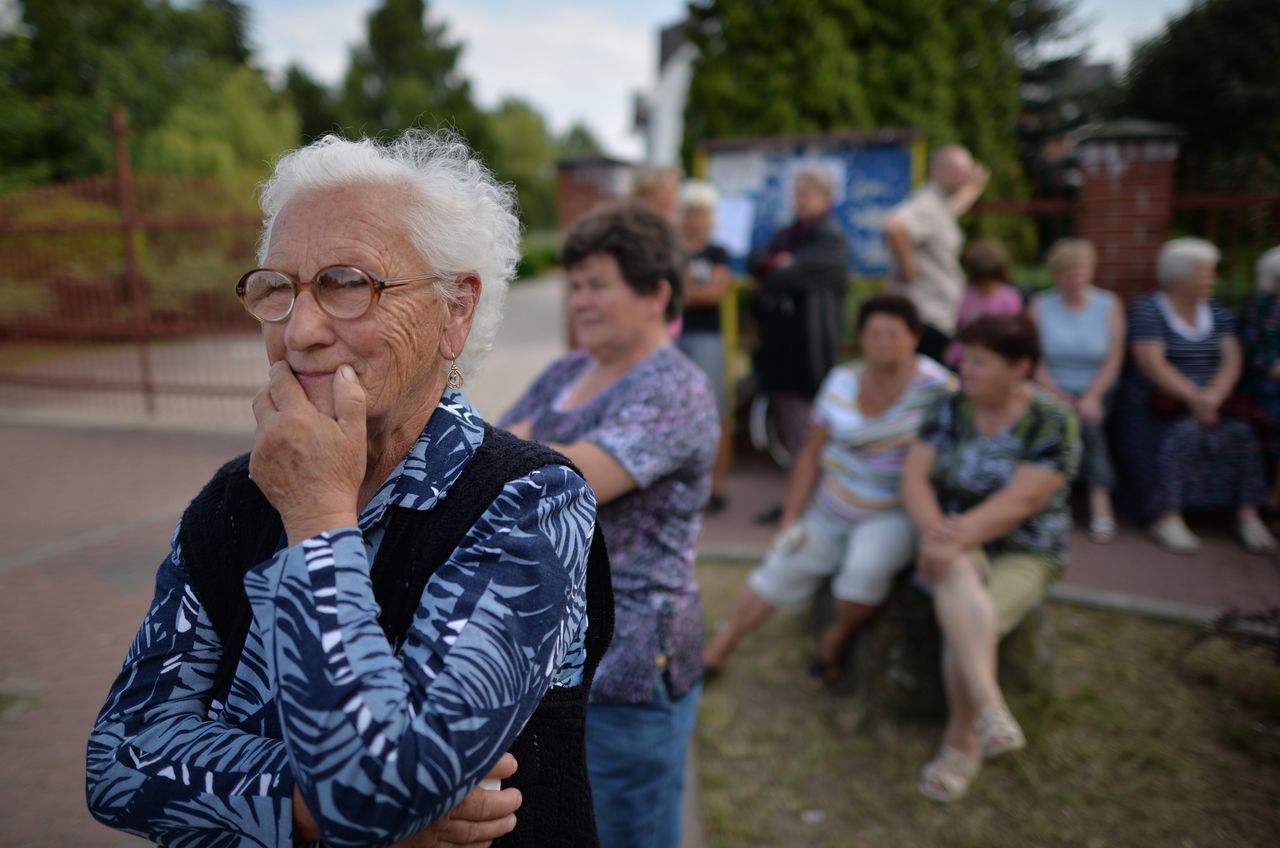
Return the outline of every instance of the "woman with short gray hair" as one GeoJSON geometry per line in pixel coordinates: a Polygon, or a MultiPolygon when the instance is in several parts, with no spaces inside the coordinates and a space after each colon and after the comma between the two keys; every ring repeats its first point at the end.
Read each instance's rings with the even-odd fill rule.
{"type": "Polygon", "coordinates": [[[1088,489],[1089,511],[1088,536],[1094,543],[1109,543],[1118,533],[1110,495],[1116,483],[1105,422],[1113,403],[1114,389],[1124,361],[1125,312],[1123,303],[1115,294],[1093,286],[1097,252],[1089,241],[1081,239],[1060,239],[1050,249],[1045,259],[1055,287],[1035,295],[1027,312],[1039,329],[1043,356],[1035,377],[1043,390],[1075,411],[1080,421],[1084,452],[1079,481],[1088,489]]]}
{"type": "Polygon", "coordinates": [[[1248,420],[1235,416],[1236,402],[1228,402],[1242,371],[1242,352],[1231,315],[1213,296],[1219,251],[1212,243],[1196,238],[1179,238],[1166,243],[1158,253],[1156,271],[1161,290],[1137,303],[1130,317],[1129,334],[1134,368],[1128,376],[1120,420],[1120,456],[1125,460],[1137,507],[1156,542],[1171,553],[1194,554],[1201,545],[1184,521],[1183,511],[1235,511],[1240,539],[1250,553],[1275,551],[1276,543],[1257,512],[1267,497],[1259,442],[1248,420]]]}
{"type": "Polygon", "coordinates": [[[1245,352],[1245,389],[1264,417],[1267,436],[1267,450],[1274,464],[1273,483],[1268,503],[1269,509],[1280,510],[1280,246],[1263,253],[1257,262],[1255,295],[1246,303],[1242,316],[1241,337],[1245,352]]]}
{"type": "Polygon", "coordinates": [[[228,462],[186,509],[157,575],[155,599],[91,732],[88,748],[87,803],[98,821],[165,845],[386,845],[412,837],[414,844],[597,845],[586,771],[584,725],[592,674],[608,640],[613,616],[608,571],[594,529],[595,495],[569,459],[486,426],[460,388],[494,338],[519,247],[511,189],[498,183],[461,140],[413,131],[389,143],[327,137],[281,158],[261,193],[265,221],[257,263],[235,286],[241,303],[260,324],[270,372],[253,404],[257,427],[252,453],[228,462]],[[479,789],[487,775],[521,791],[479,789]]]}
{"type": "Polygon", "coordinates": [[[760,340],[752,362],[763,391],[776,404],[780,439],[790,456],[797,456],[809,437],[813,399],[831,368],[837,363],[844,334],[844,309],[850,263],[849,249],[845,235],[833,212],[835,182],[828,170],[810,164],[796,171],[793,187],[794,221],[775,232],[768,245],[751,257],[748,268],[759,284],[751,296],[760,340]]]}

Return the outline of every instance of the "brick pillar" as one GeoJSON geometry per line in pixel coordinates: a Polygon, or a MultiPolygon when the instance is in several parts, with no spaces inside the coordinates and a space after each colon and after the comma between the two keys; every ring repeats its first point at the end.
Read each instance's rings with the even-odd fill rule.
{"type": "Polygon", "coordinates": [[[592,156],[563,160],[557,163],[557,221],[559,233],[562,237],[575,222],[597,205],[626,197],[630,194],[633,168],[626,163],[601,156],[592,156]]]}
{"type": "Polygon", "coordinates": [[[1180,131],[1175,127],[1141,121],[1127,120],[1081,128],[1072,138],[1084,178],[1078,195],[1077,234],[1093,242],[1098,251],[1097,285],[1114,291],[1128,302],[1155,287],[1155,255],[1169,237],[1180,131]]]}

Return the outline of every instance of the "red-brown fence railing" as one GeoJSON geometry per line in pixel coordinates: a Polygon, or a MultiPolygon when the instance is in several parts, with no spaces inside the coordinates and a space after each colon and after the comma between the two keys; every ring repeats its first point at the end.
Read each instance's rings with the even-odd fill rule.
{"type": "Polygon", "coordinates": [[[0,196],[0,386],[25,388],[15,396],[28,399],[35,390],[70,389],[122,393],[139,397],[145,414],[155,415],[160,397],[198,399],[235,398],[238,405],[255,391],[261,377],[261,354],[238,349],[257,335],[257,324],[244,313],[233,293],[235,279],[253,263],[261,218],[255,211],[252,183],[132,173],[122,112],[113,121],[117,155],[116,174],[0,196]]]}

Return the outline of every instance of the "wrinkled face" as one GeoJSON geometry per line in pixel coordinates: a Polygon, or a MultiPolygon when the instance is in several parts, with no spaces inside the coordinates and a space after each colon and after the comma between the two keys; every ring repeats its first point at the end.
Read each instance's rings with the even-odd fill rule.
{"type": "Polygon", "coordinates": [[[902,319],[894,315],[877,312],[868,318],[859,335],[859,342],[863,356],[869,364],[879,367],[893,367],[901,365],[914,358],[918,337],[913,334],[902,319]]]}
{"type": "Polygon", "coordinates": [[[1031,367],[1027,360],[1012,363],[993,351],[976,344],[964,345],[960,371],[963,390],[972,400],[982,403],[997,403],[1010,397],[1012,393],[1028,376],[1031,367]]]}
{"type": "MultiPolygon", "coordinates": [[[[341,364],[350,364],[367,393],[369,424],[397,427],[434,402],[434,392],[442,382],[441,337],[448,312],[429,281],[386,289],[374,309],[361,318],[344,320],[331,317],[319,307],[310,289],[299,292],[292,314],[285,321],[262,324],[269,362],[286,361],[312,401],[322,412],[333,415],[332,379],[341,364]]],[[[408,201],[403,193],[384,187],[352,186],[316,193],[304,193],[291,200],[275,219],[264,266],[309,282],[323,268],[334,265],[352,265],[388,279],[417,276],[431,271],[410,243],[396,210],[408,201]]]]}
{"type": "Polygon", "coordinates": [[[624,280],[615,256],[605,253],[594,253],[567,270],[570,314],[578,341],[593,357],[611,349],[626,349],[640,342],[655,326],[662,327],[667,296],[661,291],[650,295],[640,296],[624,280]]]}
{"type": "Polygon", "coordinates": [[[1169,287],[1171,291],[1179,292],[1199,300],[1212,298],[1216,281],[1216,262],[1206,261],[1197,264],[1189,274],[1181,279],[1173,281],[1169,287]]]}
{"type": "Polygon", "coordinates": [[[831,206],[831,198],[811,179],[800,178],[796,180],[794,187],[794,202],[796,219],[808,220],[819,216],[827,212],[831,206]]]}
{"type": "Polygon", "coordinates": [[[1063,265],[1053,272],[1053,283],[1066,294],[1075,294],[1081,292],[1091,284],[1094,274],[1094,266],[1087,261],[1063,265]]]}
{"type": "Polygon", "coordinates": [[[713,218],[711,210],[700,206],[683,206],[680,219],[682,237],[686,243],[697,244],[703,244],[710,240],[712,229],[713,218]]]}

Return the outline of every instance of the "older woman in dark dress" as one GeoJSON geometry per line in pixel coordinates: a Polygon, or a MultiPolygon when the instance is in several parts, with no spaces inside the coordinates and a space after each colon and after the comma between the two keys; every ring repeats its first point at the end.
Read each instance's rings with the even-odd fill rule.
{"type": "Polygon", "coordinates": [[[1280,292],[1280,246],[1263,253],[1257,263],[1255,296],[1246,303],[1242,316],[1241,337],[1245,350],[1245,375],[1242,385],[1263,416],[1267,439],[1266,448],[1271,460],[1275,463],[1271,493],[1267,505],[1271,510],[1280,510],[1280,292]]]}
{"type": "Polygon", "coordinates": [[[1184,510],[1234,511],[1240,540],[1249,552],[1264,553],[1275,550],[1276,542],[1258,515],[1267,496],[1260,442],[1249,421],[1234,415],[1228,401],[1242,372],[1243,354],[1231,315],[1213,296],[1219,252],[1209,241],[1183,237],[1164,244],[1157,259],[1157,274],[1161,290],[1139,302],[1130,314],[1129,333],[1133,363],[1120,396],[1119,449],[1141,518],[1150,522],[1151,535],[1164,549],[1181,554],[1197,553],[1201,543],[1184,522],[1184,510]]]}

